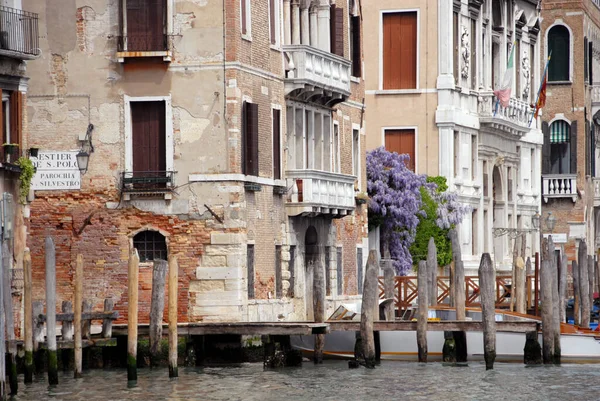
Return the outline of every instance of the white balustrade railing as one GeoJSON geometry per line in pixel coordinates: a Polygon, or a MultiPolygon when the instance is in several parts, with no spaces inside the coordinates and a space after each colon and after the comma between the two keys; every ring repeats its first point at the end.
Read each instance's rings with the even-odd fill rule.
{"type": "Polygon", "coordinates": [[[556,174],[554,175],[543,175],[543,195],[545,203],[550,198],[570,197],[575,201],[577,197],[577,193],[576,174],[556,174]]]}
{"type": "Polygon", "coordinates": [[[529,122],[531,118],[533,110],[527,102],[514,98],[510,98],[508,106],[504,107],[499,103],[493,93],[481,93],[479,97],[479,113],[481,117],[491,117],[508,121],[524,127],[529,127],[529,122]]]}
{"type": "Polygon", "coordinates": [[[284,45],[283,49],[289,59],[288,65],[290,69],[288,73],[287,79],[292,80],[330,90],[336,90],[346,95],[350,95],[350,83],[351,65],[350,61],[331,53],[306,45],[284,45]]]}
{"type": "Polygon", "coordinates": [[[344,209],[346,210],[355,208],[354,189],[355,176],[316,170],[287,170],[285,175],[289,185],[292,189],[288,203],[326,209],[344,209]]]}

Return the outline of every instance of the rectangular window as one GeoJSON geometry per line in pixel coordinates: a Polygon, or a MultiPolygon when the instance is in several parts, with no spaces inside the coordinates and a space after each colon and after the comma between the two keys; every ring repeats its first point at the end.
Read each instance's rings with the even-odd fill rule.
{"type": "Polygon", "coordinates": [[[483,192],[484,197],[488,197],[489,195],[488,182],[487,161],[483,161],[482,166],[483,192]]]}
{"type": "Polygon", "coordinates": [[[337,247],[336,267],[337,283],[337,295],[342,295],[343,293],[343,272],[342,251],[342,247],[337,247]]]}
{"type": "Polygon", "coordinates": [[[511,167],[507,167],[507,178],[508,176],[507,183],[507,200],[509,201],[513,201],[513,170],[511,167]]]}
{"type": "Polygon", "coordinates": [[[339,136],[339,124],[336,120],[333,125],[333,129],[332,158],[332,172],[340,172],[340,159],[339,136]]]}
{"type": "Polygon", "coordinates": [[[535,164],[535,149],[532,148],[530,151],[530,160],[531,178],[532,176],[531,183],[531,188],[532,192],[536,187],[535,184],[536,180],[535,179],[536,175],[535,164]]]}
{"type": "Polygon", "coordinates": [[[279,46],[280,42],[280,8],[279,10],[281,0],[269,0],[269,4],[270,40],[271,45],[275,46],[279,46]]]}
{"type": "Polygon", "coordinates": [[[477,87],[477,36],[478,38],[477,31],[477,20],[471,18],[471,23],[470,52],[471,50],[470,58],[471,72],[470,70],[471,84],[471,88],[476,91],[477,87]]]}
{"type": "Polygon", "coordinates": [[[248,102],[244,102],[243,105],[242,116],[243,114],[242,123],[243,121],[242,130],[243,145],[242,158],[242,173],[248,175],[258,176],[258,104],[248,102]]]}
{"type": "Polygon", "coordinates": [[[344,30],[343,25],[344,15],[342,7],[336,7],[335,3],[330,5],[330,49],[331,53],[335,54],[341,57],[344,57],[344,30]]]}
{"type": "Polygon", "coordinates": [[[251,17],[250,19],[251,11],[251,0],[240,0],[241,20],[241,29],[242,35],[250,37],[251,33],[251,17]]]}
{"type": "Polygon", "coordinates": [[[352,76],[357,77],[361,77],[362,58],[361,57],[361,28],[360,17],[351,15],[350,18],[350,55],[352,59],[352,76]]]}
{"type": "Polygon", "coordinates": [[[133,169],[132,176],[136,189],[143,189],[147,190],[163,188],[167,185],[164,179],[166,172],[166,108],[165,101],[140,101],[130,103],[131,112],[133,169]]]}
{"type": "Polygon", "coordinates": [[[357,284],[358,294],[362,294],[363,290],[363,265],[362,248],[357,248],[357,284]]]}
{"type": "Polygon", "coordinates": [[[477,136],[472,134],[471,139],[471,177],[472,181],[475,181],[477,177],[477,159],[478,153],[477,136]]]}
{"type": "Polygon", "coordinates": [[[277,300],[283,297],[282,290],[282,249],[280,245],[276,245],[275,248],[275,293],[277,300]]]}
{"type": "Polygon", "coordinates": [[[454,175],[455,177],[459,177],[461,169],[460,168],[460,135],[459,131],[454,131],[454,175]]]}
{"type": "Polygon", "coordinates": [[[588,51],[588,41],[587,37],[584,37],[584,82],[587,83],[589,78],[588,51]]]}
{"type": "Polygon", "coordinates": [[[254,244],[247,244],[247,283],[248,299],[254,299],[255,295],[254,286],[254,244]]]}
{"type": "Polygon", "coordinates": [[[477,226],[478,228],[477,219],[477,209],[472,210],[471,219],[471,241],[472,245],[471,254],[473,255],[477,255],[478,253],[478,239],[477,226]]]}
{"type": "Polygon", "coordinates": [[[489,236],[488,231],[491,231],[491,228],[489,227],[488,220],[488,214],[487,210],[485,210],[483,216],[484,224],[484,238],[483,251],[485,252],[489,252],[488,247],[489,236]]]}
{"type": "Polygon", "coordinates": [[[281,179],[281,111],[278,109],[273,109],[272,123],[273,135],[273,179],[281,179]]]}
{"type": "Polygon", "coordinates": [[[459,82],[459,53],[460,55],[459,46],[459,14],[455,11],[453,14],[453,50],[454,48],[453,57],[453,73],[456,86],[459,82]]]}
{"type": "Polygon", "coordinates": [[[295,275],[295,266],[296,246],[291,244],[290,249],[290,258],[288,268],[290,276],[289,281],[289,287],[287,296],[288,298],[292,298],[294,297],[295,275]]]}
{"type": "Polygon", "coordinates": [[[123,50],[130,51],[162,51],[167,50],[167,44],[165,32],[166,22],[166,14],[167,0],[125,0],[125,18],[121,18],[126,22],[126,30],[123,31],[124,39],[122,42],[123,50]]]}
{"type": "Polygon", "coordinates": [[[417,85],[417,12],[402,12],[398,13],[383,13],[383,89],[416,89],[417,85]]]}
{"type": "Polygon", "coordinates": [[[331,296],[331,280],[330,261],[330,257],[331,247],[327,246],[325,248],[325,274],[326,292],[326,296],[331,296]]]}
{"type": "Polygon", "coordinates": [[[400,154],[407,154],[410,159],[406,161],[408,169],[415,171],[415,129],[385,129],[385,146],[386,150],[400,154]]]}
{"type": "Polygon", "coordinates": [[[352,149],[353,153],[353,157],[352,161],[353,165],[353,175],[356,176],[360,184],[361,175],[360,170],[360,133],[359,129],[353,129],[353,147],[352,149]]]}

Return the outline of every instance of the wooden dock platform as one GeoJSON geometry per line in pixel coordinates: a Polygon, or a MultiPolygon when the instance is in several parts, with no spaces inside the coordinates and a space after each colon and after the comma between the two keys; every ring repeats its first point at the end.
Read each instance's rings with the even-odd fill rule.
{"type": "MultiPolygon", "coordinates": [[[[325,334],[329,332],[329,324],[325,323],[301,322],[232,322],[228,323],[182,323],[178,324],[178,336],[195,335],[300,335],[325,334]]],[[[127,324],[114,324],[112,330],[114,336],[127,335],[127,324]]],[[[148,335],[149,329],[149,324],[138,324],[138,334],[144,336],[148,335]]],[[[168,327],[164,323],[162,327],[168,327]]]]}
{"type": "MultiPolygon", "coordinates": [[[[427,326],[427,331],[468,331],[470,332],[483,331],[483,322],[479,321],[428,321],[427,326]]],[[[506,332],[525,333],[533,331],[538,331],[540,328],[540,323],[535,321],[496,321],[496,332],[506,332]]],[[[373,321],[374,331],[417,331],[417,321],[373,321]]],[[[360,331],[360,322],[356,321],[328,321],[330,331],[360,331]]]]}

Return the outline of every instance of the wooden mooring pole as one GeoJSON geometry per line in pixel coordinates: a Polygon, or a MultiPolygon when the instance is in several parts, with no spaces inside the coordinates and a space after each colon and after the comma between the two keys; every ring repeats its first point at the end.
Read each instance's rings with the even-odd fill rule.
{"type": "Polygon", "coordinates": [[[32,287],[31,257],[29,248],[25,248],[23,260],[24,270],[24,348],[25,352],[24,359],[24,383],[28,384],[33,382],[33,373],[34,369],[33,356],[33,332],[32,287]]]}
{"type": "Polygon", "coordinates": [[[395,289],[395,271],[389,250],[388,246],[386,245],[385,253],[385,257],[386,261],[384,269],[384,290],[385,298],[394,300],[393,302],[385,304],[385,317],[387,321],[392,321],[395,319],[395,299],[394,295],[395,289]]]}
{"type": "Polygon", "coordinates": [[[559,297],[559,268],[558,264],[559,262],[555,256],[555,248],[552,236],[549,236],[548,243],[551,267],[552,285],[552,291],[553,335],[554,336],[553,345],[554,352],[553,355],[553,362],[556,364],[560,364],[561,356],[560,333],[560,317],[559,306],[560,302],[559,297]]]}
{"type": "Polygon", "coordinates": [[[496,357],[496,334],[495,311],[495,271],[489,253],[483,253],[478,272],[479,277],[483,327],[484,355],[487,370],[493,369],[494,362],[496,357]]]}
{"type": "Polygon", "coordinates": [[[169,377],[178,377],[177,354],[177,344],[178,336],[177,332],[178,308],[178,262],[176,256],[170,256],[169,259],[168,300],[169,338],[169,377]]]}
{"type": "MultiPolygon", "coordinates": [[[[313,271],[313,308],[314,322],[321,323],[325,321],[325,306],[326,288],[324,268],[324,263],[319,258],[314,262],[313,271]]],[[[314,349],[313,360],[315,364],[319,364],[323,363],[323,354],[325,342],[325,334],[314,334],[314,349]]]]}
{"type": "Polygon", "coordinates": [[[587,245],[585,241],[581,239],[579,246],[578,254],[579,264],[579,288],[581,297],[580,301],[581,309],[581,328],[589,328],[591,307],[590,302],[589,288],[588,269],[587,265],[588,261],[587,252],[587,245]]]}
{"type": "Polygon", "coordinates": [[[421,260],[418,265],[418,306],[417,329],[417,336],[418,358],[419,362],[427,362],[428,349],[427,346],[427,332],[428,310],[429,297],[428,296],[428,288],[429,284],[427,279],[429,274],[426,261],[421,260]]]}
{"type": "Polygon", "coordinates": [[[138,288],[139,258],[137,249],[133,248],[130,252],[128,266],[128,352],[127,366],[128,370],[128,381],[137,381],[137,348],[138,326],[138,288]]]}
{"type": "Polygon", "coordinates": [[[592,255],[588,255],[588,269],[589,291],[590,307],[590,311],[591,313],[593,309],[594,295],[594,274],[595,276],[594,267],[594,258],[592,255]]]}
{"type": "Polygon", "coordinates": [[[543,355],[543,360],[544,364],[549,364],[553,363],[554,351],[554,335],[553,312],[552,279],[552,270],[551,263],[548,251],[548,241],[545,237],[542,242],[542,264],[540,272],[541,280],[542,315],[543,355]]]}
{"type": "Polygon", "coordinates": [[[164,260],[155,260],[153,269],[151,301],[150,309],[149,330],[150,362],[152,366],[158,366],[159,354],[160,349],[159,348],[162,335],[163,315],[164,311],[166,275],[167,269],[167,262],[164,260]]]}
{"type": "Polygon", "coordinates": [[[46,332],[47,344],[48,366],[48,377],[50,386],[58,384],[58,369],[57,352],[56,329],[56,270],[55,247],[53,239],[48,236],[45,240],[45,266],[46,270],[45,274],[46,284],[46,332]]]}
{"type": "Polygon", "coordinates": [[[78,253],[76,260],[75,280],[74,309],[74,378],[82,378],[82,324],[81,320],[83,297],[83,256],[78,253]]]}
{"type": "Polygon", "coordinates": [[[376,363],[375,346],[373,327],[374,316],[378,316],[378,281],[377,277],[378,267],[377,252],[374,250],[370,250],[367,262],[364,281],[361,314],[360,332],[362,341],[362,351],[366,368],[374,368],[376,363]]]}
{"type": "Polygon", "coordinates": [[[430,237],[428,244],[427,266],[428,274],[428,278],[430,278],[430,284],[428,290],[429,305],[433,306],[437,305],[437,298],[438,294],[437,283],[437,273],[438,269],[437,256],[437,250],[434,238],[430,237]]]}
{"type": "Polygon", "coordinates": [[[568,263],[567,256],[565,253],[564,247],[561,247],[561,263],[560,267],[559,288],[559,316],[560,322],[566,323],[565,301],[567,292],[567,275],[568,263]]]}
{"type": "MultiPolygon", "coordinates": [[[[456,320],[461,321],[466,320],[465,300],[466,302],[464,266],[462,259],[461,250],[456,229],[450,229],[449,234],[451,241],[454,264],[454,291],[456,315],[456,320]]],[[[461,363],[467,362],[467,348],[466,333],[463,331],[455,331],[453,334],[456,352],[456,362],[461,363]]]]}
{"type": "Polygon", "coordinates": [[[574,260],[571,262],[572,266],[573,284],[574,302],[574,307],[573,311],[574,323],[577,326],[579,326],[581,322],[580,315],[580,300],[581,298],[579,284],[579,267],[577,262],[578,261],[574,260]]]}

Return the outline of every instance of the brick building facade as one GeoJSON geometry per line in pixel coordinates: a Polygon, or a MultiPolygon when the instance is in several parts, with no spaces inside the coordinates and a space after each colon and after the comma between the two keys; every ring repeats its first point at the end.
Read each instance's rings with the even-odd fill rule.
{"type": "Polygon", "coordinates": [[[357,296],[367,255],[367,207],[355,205],[355,191],[366,191],[364,158],[363,83],[361,76],[351,76],[352,58],[360,67],[360,4],[346,1],[228,0],[223,2],[151,0],[141,8],[136,0],[102,1],[85,4],[62,0],[59,5],[29,0],[29,6],[40,15],[41,59],[30,65],[32,94],[28,99],[28,144],[40,146],[40,161],[46,155],[76,152],[89,130],[93,144],[88,171],[81,175],[80,188],[43,190],[38,186],[31,207],[27,243],[32,252],[35,298],[44,298],[44,237],[51,234],[57,245],[58,303],[72,298],[74,263],[78,253],[85,255],[84,296],[99,308],[104,298],[113,297],[122,322],[127,319],[127,260],[130,249],[136,246],[143,260],[140,267],[140,322],[148,320],[153,259],[177,254],[179,265],[179,321],[254,321],[303,320],[312,318],[312,275],[317,265],[327,270],[327,307],[330,312],[339,302],[357,296]]]}

